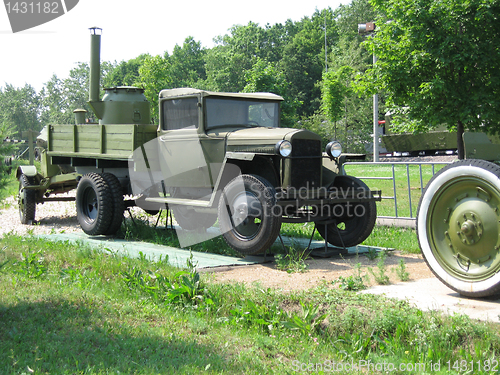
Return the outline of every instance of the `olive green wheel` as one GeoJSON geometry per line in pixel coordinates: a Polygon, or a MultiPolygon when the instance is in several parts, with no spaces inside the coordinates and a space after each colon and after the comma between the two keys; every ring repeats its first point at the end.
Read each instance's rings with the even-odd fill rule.
{"type": "Polygon", "coordinates": [[[31,224],[35,221],[36,205],[36,190],[24,189],[27,187],[35,184],[34,178],[21,174],[19,181],[18,206],[19,210],[20,220],[22,224],[31,224]]]}
{"type": "Polygon", "coordinates": [[[433,273],[447,286],[465,296],[478,297],[492,295],[500,291],[500,167],[492,163],[481,160],[461,160],[442,169],[428,182],[419,203],[417,218],[417,232],[419,244],[426,261],[433,273]]]}

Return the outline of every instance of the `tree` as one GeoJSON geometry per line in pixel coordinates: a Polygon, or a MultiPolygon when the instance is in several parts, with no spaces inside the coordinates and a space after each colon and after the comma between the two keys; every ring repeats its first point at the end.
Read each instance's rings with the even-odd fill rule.
{"type": "Polygon", "coordinates": [[[429,0],[371,0],[378,12],[386,15],[377,19],[377,33],[367,41],[367,48],[378,57],[378,63],[360,79],[358,89],[385,90],[388,95],[388,104],[397,107],[408,107],[407,113],[410,119],[420,120],[420,131],[442,124],[446,124],[449,130],[456,128],[459,158],[464,158],[463,133],[465,129],[498,133],[500,129],[500,107],[497,102],[500,91],[500,49],[497,44],[500,39],[499,19],[500,15],[500,0],[451,0],[447,1],[429,0]]]}
{"type": "Polygon", "coordinates": [[[142,54],[137,57],[133,59],[127,61],[123,61],[118,64],[114,63],[115,64],[107,63],[107,65],[109,70],[104,76],[102,80],[102,86],[108,88],[108,87],[125,86],[134,86],[139,79],[139,69],[140,67],[148,56],[148,54],[142,54]]]}
{"type": "Polygon", "coordinates": [[[161,90],[166,88],[170,88],[169,66],[168,59],[158,55],[156,56],[147,56],[143,63],[139,69],[139,85],[145,89],[144,93],[151,106],[151,117],[154,119],[159,117],[158,110],[158,95],[161,90]]]}
{"type": "Polygon", "coordinates": [[[16,88],[8,83],[2,91],[0,88],[0,124],[18,134],[17,136],[20,137],[22,132],[28,130],[40,130],[41,128],[39,119],[40,115],[40,100],[34,88],[27,84],[21,88],[16,88]]]}
{"type": "Polygon", "coordinates": [[[193,37],[187,37],[182,46],[177,45],[175,46],[171,56],[165,56],[170,63],[169,74],[172,87],[194,87],[199,85],[206,80],[206,75],[204,58],[206,53],[205,49],[201,47],[201,42],[196,42],[193,37]]]}
{"type": "Polygon", "coordinates": [[[281,126],[290,127],[293,125],[294,117],[296,110],[301,103],[296,99],[292,97],[288,94],[290,85],[285,79],[284,73],[271,63],[260,59],[259,58],[250,71],[246,71],[246,79],[247,83],[242,92],[269,92],[274,93],[283,97],[284,101],[281,105],[281,126]]]}

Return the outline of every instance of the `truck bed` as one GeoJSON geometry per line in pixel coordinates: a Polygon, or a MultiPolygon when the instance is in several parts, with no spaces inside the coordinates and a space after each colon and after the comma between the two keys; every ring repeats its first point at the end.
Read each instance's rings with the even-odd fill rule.
{"type": "Polygon", "coordinates": [[[48,156],[53,157],[90,158],[114,160],[120,160],[125,161],[132,155],[133,151],[147,142],[157,137],[157,125],[121,124],[108,125],[94,124],[82,124],[80,125],[50,125],[48,131],[48,156]]]}

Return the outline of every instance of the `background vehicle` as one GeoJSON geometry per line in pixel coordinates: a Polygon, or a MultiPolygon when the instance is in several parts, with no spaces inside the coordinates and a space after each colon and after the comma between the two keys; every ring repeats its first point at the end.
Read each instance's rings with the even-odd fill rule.
{"type": "Polygon", "coordinates": [[[36,204],[59,199],[56,195],[76,188],[76,204],[78,220],[84,232],[90,235],[110,235],[116,233],[122,223],[124,206],[140,205],[151,213],[168,206],[173,212],[176,220],[183,229],[190,230],[210,227],[218,220],[220,231],[229,245],[242,254],[253,254],[265,251],[277,238],[282,222],[315,222],[321,235],[335,246],[353,246],[362,242],[372,231],[376,217],[375,201],[380,199],[380,192],[371,192],[363,182],[351,176],[339,175],[340,167],[345,157],[338,142],[329,142],[323,154],[320,136],[305,130],[279,128],[279,112],[281,97],[270,93],[222,93],[186,88],[163,90],[159,93],[159,126],[151,124],[149,106],[142,89],[134,87],[115,87],[106,89],[103,99],[99,101],[100,39],[97,29],[93,27],[91,38],[91,68],[89,103],[99,121],[98,125],[87,123],[83,111],[75,111],[75,125],[49,125],[38,138],[41,158],[41,171],[32,166],[18,168],[20,217],[23,224],[34,221],[36,204]],[[136,198],[123,199],[130,194],[136,198]]]}

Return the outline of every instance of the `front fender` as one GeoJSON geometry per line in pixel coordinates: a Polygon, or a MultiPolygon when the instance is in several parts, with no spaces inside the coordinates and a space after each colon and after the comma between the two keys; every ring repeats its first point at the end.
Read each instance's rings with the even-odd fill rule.
{"type": "Polygon", "coordinates": [[[36,167],[32,165],[25,165],[23,166],[19,166],[17,169],[16,174],[16,178],[19,179],[22,174],[23,174],[29,177],[36,177],[38,173],[36,167]]]}

